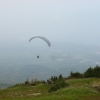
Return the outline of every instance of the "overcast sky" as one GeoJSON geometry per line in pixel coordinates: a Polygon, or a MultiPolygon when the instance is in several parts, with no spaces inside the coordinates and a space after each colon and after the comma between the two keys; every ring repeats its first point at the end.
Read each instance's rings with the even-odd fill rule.
{"type": "Polygon", "coordinates": [[[6,42],[13,42],[13,43],[18,41],[18,43],[24,41],[28,41],[29,39],[30,38],[34,36],[43,36],[47,38],[51,41],[57,41],[62,42],[60,41],[67,42],[74,42],[79,43],[92,44],[99,45],[100,43],[100,0],[0,0],[0,45],[2,45],[6,42]]]}

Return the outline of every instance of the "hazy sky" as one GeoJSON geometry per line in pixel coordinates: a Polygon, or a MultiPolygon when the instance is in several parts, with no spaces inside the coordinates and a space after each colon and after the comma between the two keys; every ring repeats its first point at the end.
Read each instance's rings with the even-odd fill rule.
{"type": "Polygon", "coordinates": [[[9,43],[7,42],[13,43],[18,41],[18,43],[24,41],[28,41],[31,37],[40,35],[41,36],[47,37],[50,41],[57,41],[82,43],[89,44],[96,44],[100,46],[99,44],[100,42],[100,0],[0,0],[0,45],[2,45],[5,43],[9,43]]]}

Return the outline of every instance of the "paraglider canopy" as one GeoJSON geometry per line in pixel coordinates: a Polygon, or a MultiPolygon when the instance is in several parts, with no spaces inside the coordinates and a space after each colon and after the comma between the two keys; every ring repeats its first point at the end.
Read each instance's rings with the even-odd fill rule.
{"type": "Polygon", "coordinates": [[[35,36],[35,37],[30,38],[29,43],[32,39],[37,38],[39,38],[45,41],[48,45],[50,48],[51,44],[50,41],[44,37],[39,36],[35,36]]]}

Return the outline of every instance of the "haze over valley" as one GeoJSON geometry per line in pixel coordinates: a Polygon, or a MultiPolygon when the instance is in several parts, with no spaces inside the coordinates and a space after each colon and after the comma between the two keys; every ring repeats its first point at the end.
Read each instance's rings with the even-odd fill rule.
{"type": "Polygon", "coordinates": [[[48,47],[46,43],[44,41],[41,43],[42,40],[36,39],[38,40],[35,40],[30,43],[29,44],[28,40],[26,46],[25,43],[19,43],[19,45],[14,45],[14,43],[11,44],[13,45],[7,46],[6,44],[6,49],[3,45],[1,48],[0,59],[0,82],[3,83],[14,83],[23,82],[28,79],[30,80],[34,79],[43,80],[50,78],[53,75],[57,75],[61,74],[66,77],[70,74],[71,71],[75,72],[78,71],[83,73],[86,69],[90,67],[90,66],[93,67],[100,64],[100,47],[98,46],[79,44],[67,42],[66,43],[60,42],[53,42],[51,47],[48,47]],[[37,55],[41,56],[39,57],[41,58],[37,58],[37,55]],[[39,41],[38,42],[38,43],[35,42],[39,41]]]}

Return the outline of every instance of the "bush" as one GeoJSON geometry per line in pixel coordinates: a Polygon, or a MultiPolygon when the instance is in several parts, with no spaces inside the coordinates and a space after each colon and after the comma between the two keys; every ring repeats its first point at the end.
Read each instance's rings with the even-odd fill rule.
{"type": "Polygon", "coordinates": [[[25,85],[29,85],[30,84],[28,80],[28,78],[25,82],[25,85]]]}
{"type": "Polygon", "coordinates": [[[83,78],[83,74],[79,72],[74,72],[74,73],[71,71],[69,78],[83,78]]]}
{"type": "Polygon", "coordinates": [[[41,82],[38,81],[37,81],[30,83],[31,86],[35,86],[39,84],[41,82]]]}
{"type": "Polygon", "coordinates": [[[63,88],[69,85],[64,81],[66,80],[58,80],[60,81],[56,81],[54,85],[53,83],[53,85],[49,90],[48,92],[51,92],[56,91],[61,88],[63,88]]]}
{"type": "Polygon", "coordinates": [[[47,83],[43,80],[41,80],[41,83],[45,84],[47,83]]]}

